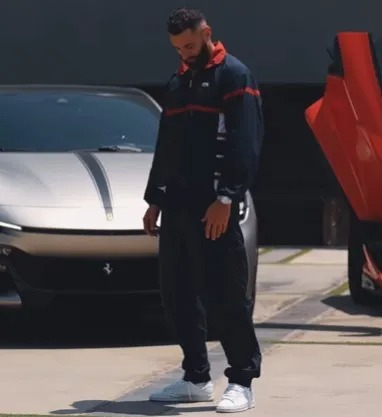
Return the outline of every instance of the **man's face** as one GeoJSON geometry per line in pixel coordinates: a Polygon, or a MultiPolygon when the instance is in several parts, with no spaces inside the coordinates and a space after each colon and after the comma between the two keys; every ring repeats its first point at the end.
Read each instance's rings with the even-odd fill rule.
{"type": "Polygon", "coordinates": [[[207,45],[209,37],[209,28],[204,28],[193,31],[189,29],[177,35],[170,35],[170,41],[177,51],[182,61],[188,66],[195,69],[197,68],[204,67],[207,63],[209,59],[209,51],[207,45]]]}

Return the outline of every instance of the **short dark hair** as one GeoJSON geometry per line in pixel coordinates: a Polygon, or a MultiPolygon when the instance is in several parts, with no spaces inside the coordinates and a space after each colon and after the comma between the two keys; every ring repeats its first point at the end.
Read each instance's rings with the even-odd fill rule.
{"type": "Polygon", "coordinates": [[[176,8],[170,15],[167,21],[167,27],[168,33],[173,35],[177,35],[188,29],[195,30],[205,18],[203,14],[200,10],[196,9],[180,8],[176,8]]]}

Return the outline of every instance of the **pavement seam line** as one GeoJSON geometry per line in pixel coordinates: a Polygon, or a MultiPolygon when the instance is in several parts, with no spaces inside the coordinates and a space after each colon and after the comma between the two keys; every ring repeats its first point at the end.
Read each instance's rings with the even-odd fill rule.
{"type": "Polygon", "coordinates": [[[266,248],[262,248],[261,251],[259,249],[259,259],[265,254],[272,252],[275,249],[271,247],[264,247],[266,248]]]}
{"type": "Polygon", "coordinates": [[[306,248],[304,249],[300,249],[300,251],[295,254],[288,256],[284,258],[278,262],[274,263],[279,265],[282,264],[287,264],[291,261],[303,255],[304,255],[312,250],[311,248],[306,248]]]}
{"type": "Polygon", "coordinates": [[[337,296],[341,295],[346,292],[349,288],[348,283],[346,280],[344,283],[340,285],[336,288],[333,289],[326,294],[328,296],[337,296]]]}
{"type": "MultiPolygon", "coordinates": [[[[296,343],[298,338],[303,336],[307,331],[303,329],[295,329],[290,333],[286,336],[280,340],[280,344],[283,344],[287,342],[293,343],[291,342],[295,341],[296,343]]],[[[327,309],[310,320],[306,322],[309,324],[316,323],[333,313],[336,310],[332,307],[327,307],[327,309]]],[[[346,291],[344,289],[346,282],[339,285],[337,285],[331,290],[326,291],[323,295],[324,297],[331,296],[332,294],[336,295],[340,295],[346,291]]],[[[274,344],[277,345],[278,343],[274,344]]]]}
{"type": "MultiPolygon", "coordinates": [[[[264,354],[269,354],[272,350],[277,348],[280,345],[286,344],[288,342],[292,343],[294,341],[305,334],[307,330],[301,329],[295,329],[290,331],[287,335],[283,337],[276,342],[271,342],[269,346],[264,349],[264,354]]],[[[324,317],[328,315],[334,311],[333,307],[327,307],[323,312],[317,315],[312,319],[307,321],[306,324],[310,324],[319,321],[324,317]]],[[[336,284],[321,294],[323,298],[333,293],[337,293],[347,282],[340,284],[336,284]]],[[[307,296],[302,298],[300,302],[304,302],[313,296],[307,296]]],[[[266,339],[262,342],[267,344],[266,339]]]]}

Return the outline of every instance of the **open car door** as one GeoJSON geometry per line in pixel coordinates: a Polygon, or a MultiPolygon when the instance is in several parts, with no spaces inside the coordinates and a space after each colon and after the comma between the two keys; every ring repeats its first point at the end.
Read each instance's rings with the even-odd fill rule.
{"type": "Polygon", "coordinates": [[[382,221],[382,93],[382,84],[379,66],[372,37],[368,32],[342,32],[336,36],[331,54],[332,62],[329,68],[323,97],[306,109],[305,113],[306,119],[346,195],[351,206],[359,219],[367,221],[382,221]]]}
{"type": "Polygon", "coordinates": [[[335,174],[345,194],[352,209],[349,227],[348,252],[348,281],[351,295],[355,303],[366,304],[372,303],[382,295],[382,139],[382,80],[375,45],[371,34],[367,32],[343,32],[336,35],[333,48],[330,53],[332,61],[329,67],[323,97],[307,108],[305,112],[306,119],[335,174]]]}

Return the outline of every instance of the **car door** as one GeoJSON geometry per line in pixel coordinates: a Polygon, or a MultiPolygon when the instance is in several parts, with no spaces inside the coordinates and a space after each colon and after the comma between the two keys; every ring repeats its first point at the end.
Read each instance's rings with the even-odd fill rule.
{"type": "Polygon", "coordinates": [[[361,221],[382,221],[382,204],[381,191],[382,169],[382,84],[378,56],[375,42],[371,34],[367,32],[339,32],[335,38],[333,47],[330,52],[331,62],[328,69],[323,96],[307,108],[305,112],[306,119],[313,133],[335,174],[355,213],[361,221]]]}

